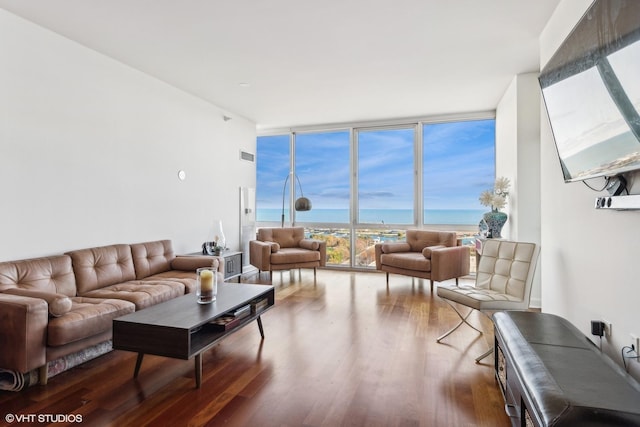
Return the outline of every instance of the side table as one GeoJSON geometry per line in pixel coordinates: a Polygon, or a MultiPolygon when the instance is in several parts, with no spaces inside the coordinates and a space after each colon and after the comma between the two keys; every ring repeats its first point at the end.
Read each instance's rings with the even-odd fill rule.
{"type": "Polygon", "coordinates": [[[225,262],[225,271],[224,273],[225,281],[237,277],[238,283],[240,283],[242,274],[243,257],[243,253],[238,251],[233,251],[228,250],[221,252],[220,256],[224,258],[225,262]]]}
{"type": "MultiPolygon", "coordinates": [[[[224,273],[224,277],[225,281],[236,278],[239,284],[241,282],[243,259],[243,253],[239,251],[225,250],[220,253],[220,255],[215,255],[221,257],[225,260],[224,273]]],[[[202,256],[203,255],[208,256],[200,252],[194,252],[187,254],[193,256],[198,255],[202,256]]]]}

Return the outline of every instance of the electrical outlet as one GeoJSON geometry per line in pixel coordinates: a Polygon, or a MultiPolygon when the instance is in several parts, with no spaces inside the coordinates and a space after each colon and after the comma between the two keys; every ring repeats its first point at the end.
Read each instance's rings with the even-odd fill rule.
{"type": "MultiPolygon", "coordinates": [[[[631,339],[631,343],[636,353],[636,355],[640,355],[640,338],[637,336],[633,334],[630,335],[631,339]]],[[[639,361],[640,361],[640,359],[637,358],[634,360],[639,361]]]]}
{"type": "Polygon", "coordinates": [[[605,319],[602,320],[605,326],[604,329],[605,334],[604,334],[606,338],[610,338],[612,333],[612,323],[609,321],[605,319]]]}

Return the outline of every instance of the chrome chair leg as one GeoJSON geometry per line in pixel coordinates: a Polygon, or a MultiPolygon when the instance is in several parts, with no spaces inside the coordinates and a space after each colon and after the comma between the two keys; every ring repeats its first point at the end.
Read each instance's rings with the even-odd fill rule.
{"type": "Polygon", "coordinates": [[[475,362],[478,363],[485,358],[490,355],[494,352],[494,348],[492,347],[491,347],[484,353],[475,359],[475,362]]]}
{"type": "Polygon", "coordinates": [[[435,340],[439,343],[440,341],[448,336],[456,330],[463,324],[467,325],[481,334],[484,333],[466,320],[475,309],[471,309],[467,314],[463,316],[460,312],[452,303],[445,299],[444,301],[453,309],[460,318],[460,322],[451,329],[439,337],[435,340]]]}

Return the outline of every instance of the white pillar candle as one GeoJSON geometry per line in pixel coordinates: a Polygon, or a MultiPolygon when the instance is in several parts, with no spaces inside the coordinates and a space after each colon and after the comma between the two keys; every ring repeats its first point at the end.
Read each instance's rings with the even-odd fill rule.
{"type": "Polygon", "coordinates": [[[213,272],[209,270],[205,270],[200,272],[201,290],[203,293],[206,292],[208,293],[213,292],[213,281],[214,279],[213,272]]]}

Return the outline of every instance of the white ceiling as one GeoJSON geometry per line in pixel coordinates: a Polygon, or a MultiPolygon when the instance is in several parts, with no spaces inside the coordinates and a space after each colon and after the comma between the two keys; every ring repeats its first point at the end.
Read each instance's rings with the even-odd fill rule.
{"type": "Polygon", "coordinates": [[[420,117],[453,113],[493,110],[515,74],[539,70],[538,37],[560,0],[214,0],[0,0],[0,7],[222,107],[232,115],[238,114],[256,122],[261,129],[319,124],[420,117]]]}

